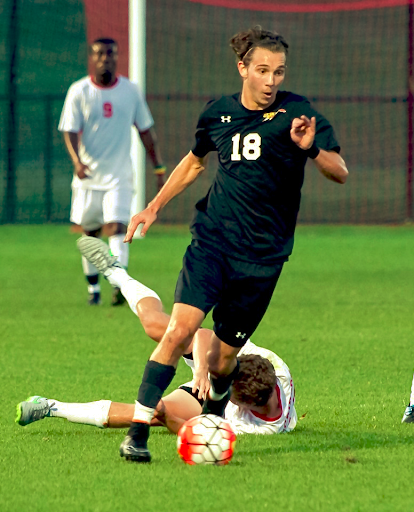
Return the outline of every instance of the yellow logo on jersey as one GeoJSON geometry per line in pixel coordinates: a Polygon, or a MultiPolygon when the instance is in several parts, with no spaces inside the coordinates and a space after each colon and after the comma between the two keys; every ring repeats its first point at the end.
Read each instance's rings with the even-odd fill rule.
{"type": "Polygon", "coordinates": [[[282,113],[286,113],[286,110],[284,109],[279,109],[279,110],[275,112],[271,112],[263,114],[263,121],[271,121],[279,112],[282,113]]]}

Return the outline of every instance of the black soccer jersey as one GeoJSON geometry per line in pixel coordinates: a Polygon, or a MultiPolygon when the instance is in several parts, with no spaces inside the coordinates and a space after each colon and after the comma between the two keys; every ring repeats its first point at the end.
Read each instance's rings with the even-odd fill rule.
{"type": "Polygon", "coordinates": [[[219,164],[215,178],[206,196],[196,204],[196,212],[191,227],[193,238],[212,244],[234,258],[266,264],[286,260],[292,251],[294,231],[298,214],[306,160],[306,153],[291,140],[290,131],[293,118],[305,115],[309,118],[315,115],[317,123],[316,144],[320,149],[340,151],[331,125],[325,118],[313,109],[306,98],[289,92],[278,92],[274,103],[265,110],[252,111],[245,108],[240,101],[240,93],[208,103],[198,121],[195,144],[191,151],[198,157],[204,157],[209,151],[217,151],[219,164]]]}

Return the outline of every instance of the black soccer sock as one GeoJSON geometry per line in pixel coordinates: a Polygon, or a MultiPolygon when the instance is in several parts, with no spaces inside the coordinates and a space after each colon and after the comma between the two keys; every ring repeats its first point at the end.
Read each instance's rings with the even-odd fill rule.
{"type": "Polygon", "coordinates": [[[229,375],[216,378],[210,377],[211,385],[210,394],[212,391],[213,399],[209,393],[207,400],[204,403],[202,411],[203,414],[214,414],[218,416],[223,416],[225,408],[229,401],[231,394],[230,387],[233,381],[236,377],[239,371],[239,362],[238,360],[236,366],[234,369],[229,375]],[[214,400],[214,395],[218,395],[218,397],[214,400]]]}
{"type": "Polygon", "coordinates": [[[233,381],[236,377],[239,372],[240,365],[238,359],[236,365],[230,374],[225,376],[213,377],[210,378],[213,392],[218,395],[222,395],[228,391],[233,381]]]}
{"type": "MultiPolygon", "coordinates": [[[[147,362],[141,384],[138,393],[138,402],[143,406],[148,408],[155,409],[163,394],[173,379],[176,370],[174,366],[164,365],[155,361],[150,361],[147,362]]],[[[149,436],[149,424],[144,422],[135,422],[133,421],[128,432],[130,436],[141,440],[145,443],[149,436]]]]}
{"type": "Polygon", "coordinates": [[[99,274],[95,274],[97,275],[89,275],[85,276],[86,279],[89,284],[93,286],[98,284],[99,280],[99,274]]]}

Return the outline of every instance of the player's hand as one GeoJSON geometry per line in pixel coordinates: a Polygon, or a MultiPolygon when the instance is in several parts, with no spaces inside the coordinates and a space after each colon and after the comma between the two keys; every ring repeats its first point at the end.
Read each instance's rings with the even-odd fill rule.
{"type": "Polygon", "coordinates": [[[83,162],[78,162],[75,166],[75,174],[77,175],[79,179],[83,180],[84,179],[91,178],[91,172],[88,166],[82,163],[83,162]]]}
{"type": "Polygon", "coordinates": [[[194,372],[193,384],[192,393],[196,393],[198,389],[198,398],[206,400],[208,392],[210,388],[210,382],[208,376],[208,371],[199,369],[194,372]]]}
{"type": "Polygon", "coordinates": [[[145,236],[145,235],[149,228],[157,218],[157,214],[150,209],[148,208],[133,216],[128,226],[127,232],[124,239],[124,243],[132,243],[133,236],[135,233],[139,225],[143,224],[141,231],[141,236],[145,236]]]}
{"type": "Polygon", "coordinates": [[[303,115],[299,118],[293,119],[291,128],[290,133],[292,141],[299,146],[302,150],[306,150],[310,148],[314,141],[316,130],[316,120],[315,116],[310,119],[303,115]]]}
{"type": "Polygon", "coordinates": [[[160,421],[160,422],[165,424],[166,420],[166,410],[165,405],[162,399],[160,399],[155,410],[154,417],[155,418],[160,421]]]}

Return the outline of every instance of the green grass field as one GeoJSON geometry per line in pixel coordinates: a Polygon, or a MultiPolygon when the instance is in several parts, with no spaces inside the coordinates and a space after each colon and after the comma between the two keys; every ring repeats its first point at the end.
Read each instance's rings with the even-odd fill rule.
{"type": "MultiPolygon", "coordinates": [[[[35,393],[65,401],[89,401],[103,398],[129,402],[135,399],[143,368],[154,345],[144,334],[137,319],[127,307],[112,309],[109,305],[110,287],[103,282],[104,304],[98,308],[86,307],[86,290],[75,243],[76,235],[70,234],[68,226],[0,226],[1,263],[0,268],[0,370],[2,395],[0,469],[0,511],[122,511],[137,510],[186,512],[220,510],[227,512],[274,511],[406,511],[410,508],[413,467],[414,426],[400,423],[409,394],[414,363],[413,343],[414,227],[299,226],[292,260],[286,265],[269,310],[252,340],[275,351],[289,364],[296,386],[297,412],[301,418],[294,433],[265,437],[239,437],[233,461],[226,467],[185,467],[176,454],[175,437],[160,429],[154,431],[150,440],[154,463],[142,466],[126,463],[117,452],[126,431],[105,431],[52,418],[21,428],[14,423],[16,403],[35,393]]],[[[174,285],[189,236],[186,228],[155,226],[144,241],[136,241],[131,247],[130,273],[158,292],[167,309],[171,309],[174,285]]],[[[180,364],[173,386],[188,380],[189,370],[180,364]]]]}

